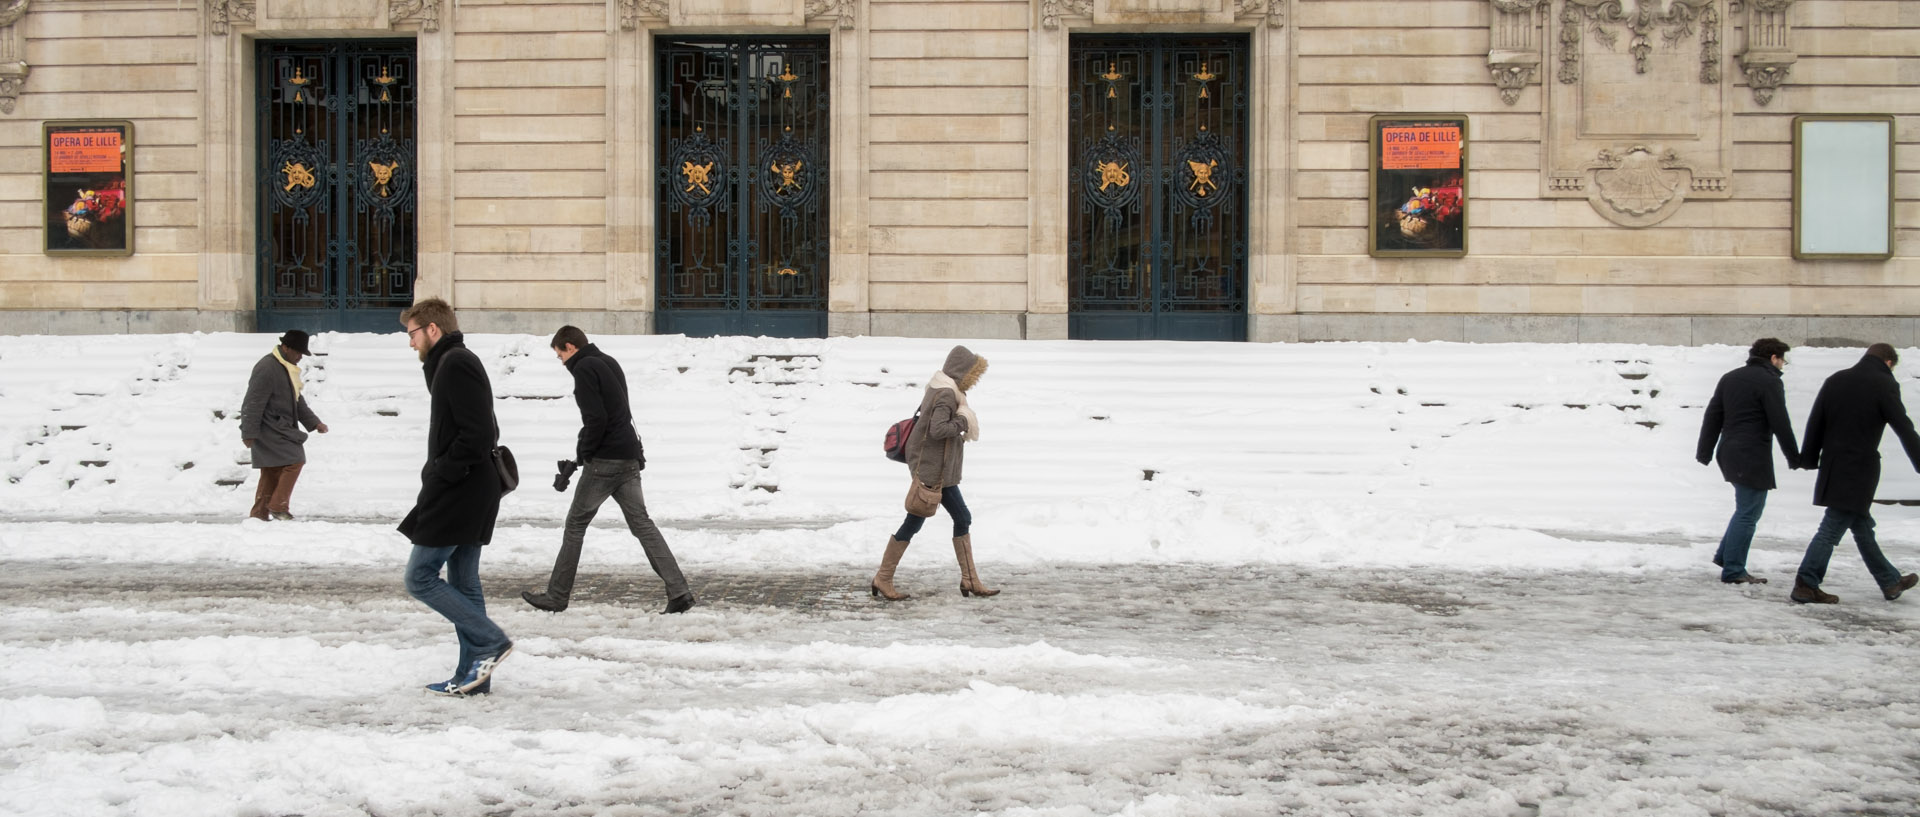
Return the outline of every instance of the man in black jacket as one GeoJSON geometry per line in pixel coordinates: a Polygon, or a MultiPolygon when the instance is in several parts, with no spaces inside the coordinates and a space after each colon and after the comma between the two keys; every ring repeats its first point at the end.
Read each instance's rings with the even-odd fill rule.
{"type": "Polygon", "coordinates": [[[1712,562],[1722,568],[1722,582],[1766,584],[1767,579],[1751,576],[1746,567],[1747,556],[1758,522],[1764,510],[1768,492],[1776,488],[1769,436],[1777,440],[1790,468],[1798,467],[1799,460],[1787,411],[1781,377],[1790,347],[1776,338],[1763,338],[1752,344],[1746,364],[1723,375],[1705,411],[1695,458],[1704,466],[1712,461],[1717,441],[1720,469],[1726,481],[1733,484],[1736,507],[1712,562]]]}
{"type": "Polygon", "coordinates": [[[581,469],[548,588],[543,593],[522,592],[523,599],[536,608],[559,613],[568,606],[585,533],[600,506],[611,496],[624,513],[630,532],[639,540],[653,570],[664,581],[668,601],[664,613],[681,613],[693,606],[695,601],[668,545],[648,513],[643,499],[641,473],[645,465],[644,451],[633,425],[626,379],[618,362],[589,342],[582,329],[564,325],[549,343],[575,380],[574,396],[583,420],[575,452],[581,469]]]}
{"type": "Polygon", "coordinates": [[[490,456],[498,437],[489,378],[479,358],[465,347],[451,306],[434,297],[414,304],[401,315],[412,348],[419,353],[430,395],[429,434],[417,503],[398,528],[414,544],[405,576],[408,592],[454,624],[460,650],[454,673],[449,680],[427,685],[429,692],[452,696],[489,693],[493,670],[512,652],[513,642],[487,616],[479,572],[482,547],[490,541],[499,508],[502,487],[490,456]]]}
{"type": "Polygon", "coordinates": [[[1828,509],[1800,565],[1791,598],[1798,603],[1837,603],[1838,597],[1820,590],[1833,549],[1844,532],[1851,530],[1860,554],[1887,600],[1893,600],[1920,582],[1916,574],[1901,575],[1880,550],[1873,532],[1875,525],[1870,512],[1880,473],[1879,444],[1886,426],[1892,426],[1913,466],[1920,472],[1920,437],[1906,412],[1892,371],[1899,357],[1890,344],[1878,343],[1871,345],[1858,364],[1829,376],[1815,399],[1802,447],[1802,467],[1818,469],[1813,503],[1828,509]]]}

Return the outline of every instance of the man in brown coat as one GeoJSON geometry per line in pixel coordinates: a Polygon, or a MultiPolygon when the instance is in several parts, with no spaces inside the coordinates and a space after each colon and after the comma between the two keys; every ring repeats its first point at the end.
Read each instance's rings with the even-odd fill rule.
{"type": "MultiPolygon", "coordinates": [[[[980,439],[979,420],[967,403],[966,392],[974,386],[987,368],[987,360],[962,346],[954,346],[941,369],[929,378],[915,424],[906,444],[906,455],[914,490],[928,495],[938,492],[940,506],[946,508],[953,521],[953,544],[961,572],[960,591],[963,596],[993,596],[1000,591],[986,587],[977,576],[971,550],[970,529],[971,515],[959,490],[966,442],[980,439]]],[[[888,540],[882,564],[869,585],[871,594],[892,601],[910,597],[892,586],[893,574],[911,539],[933,512],[929,501],[925,516],[915,513],[910,492],[908,514],[898,531],[888,540]]]]}
{"type": "Polygon", "coordinates": [[[328,426],[317,418],[305,400],[298,362],[310,352],[307,332],[291,330],[284,334],[275,349],[258,361],[252,371],[240,411],[240,431],[243,443],[251,452],[251,465],[261,473],[249,517],[265,521],[270,519],[291,520],[290,496],[306,460],[303,444],[309,435],[301,427],[327,434],[328,426]]]}

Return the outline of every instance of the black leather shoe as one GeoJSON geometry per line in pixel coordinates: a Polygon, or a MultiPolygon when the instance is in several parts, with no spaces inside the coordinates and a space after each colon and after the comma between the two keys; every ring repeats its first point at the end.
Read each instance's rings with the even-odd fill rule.
{"type": "Polygon", "coordinates": [[[1911,589],[1920,583],[1920,574],[1914,574],[1910,573],[1894,584],[1883,587],[1883,595],[1885,599],[1890,601],[1898,599],[1905,590],[1911,589]]]}
{"type": "Polygon", "coordinates": [[[665,614],[673,614],[682,613],[695,606],[695,600],[691,593],[671,598],[668,602],[663,612],[665,614]]]}
{"type": "Polygon", "coordinates": [[[567,600],[553,601],[544,593],[533,593],[529,591],[524,591],[520,594],[526,602],[535,608],[551,612],[562,612],[569,606],[567,600]]]}

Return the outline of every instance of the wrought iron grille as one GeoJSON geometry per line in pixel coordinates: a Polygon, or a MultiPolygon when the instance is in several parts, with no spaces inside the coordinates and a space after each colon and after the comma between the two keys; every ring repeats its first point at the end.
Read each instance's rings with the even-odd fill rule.
{"type": "Polygon", "coordinates": [[[1249,100],[1247,43],[1243,37],[1089,35],[1071,39],[1072,85],[1069,96],[1069,333],[1075,337],[1245,339],[1248,242],[1247,153],[1249,100]]]}
{"type": "Polygon", "coordinates": [[[412,40],[354,40],[346,41],[260,41],[256,55],[258,258],[259,321],[264,331],[295,322],[311,331],[331,329],[392,331],[397,313],[413,301],[417,237],[416,95],[415,48],[412,40]]]}
{"type": "Polygon", "coordinates": [[[824,335],[830,236],[828,199],[829,143],[829,43],[823,38],[703,38],[659,40],[658,67],[656,186],[658,206],[656,265],[659,330],[692,334],[824,335]]]}

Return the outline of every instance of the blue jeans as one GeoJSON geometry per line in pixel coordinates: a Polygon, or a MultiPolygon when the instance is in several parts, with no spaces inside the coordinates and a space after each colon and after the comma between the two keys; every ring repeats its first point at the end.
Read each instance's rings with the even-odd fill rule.
{"type": "Polygon", "coordinates": [[[406,569],[405,584],[409,593],[454,624],[460,650],[458,662],[451,678],[463,678],[474,660],[497,654],[511,643],[505,633],[487,617],[479,570],[482,545],[470,545],[439,547],[414,546],[406,569]],[[442,565],[446,568],[446,580],[440,577],[442,565]]]}
{"type": "MultiPolygon", "coordinates": [[[[967,536],[970,530],[971,514],[957,486],[947,486],[942,489],[941,506],[946,509],[953,521],[953,538],[967,536]]],[[[923,517],[907,514],[905,520],[894,536],[897,541],[908,542],[919,531],[928,517],[923,517]]]]}
{"type": "Polygon", "coordinates": [[[1850,530],[1864,562],[1877,583],[1884,588],[1900,581],[1901,575],[1882,553],[1873,532],[1875,524],[1869,512],[1853,512],[1829,507],[1826,511],[1822,521],[1806,552],[1797,574],[1798,581],[1811,587],[1819,588],[1823,580],[1833,551],[1843,533],[1850,530]]]}
{"type": "Polygon", "coordinates": [[[1733,487],[1735,493],[1736,509],[1728,524],[1715,557],[1722,565],[1722,581],[1732,581],[1747,574],[1746,561],[1754,534],[1765,507],[1768,490],[1735,483],[1733,487]]]}

